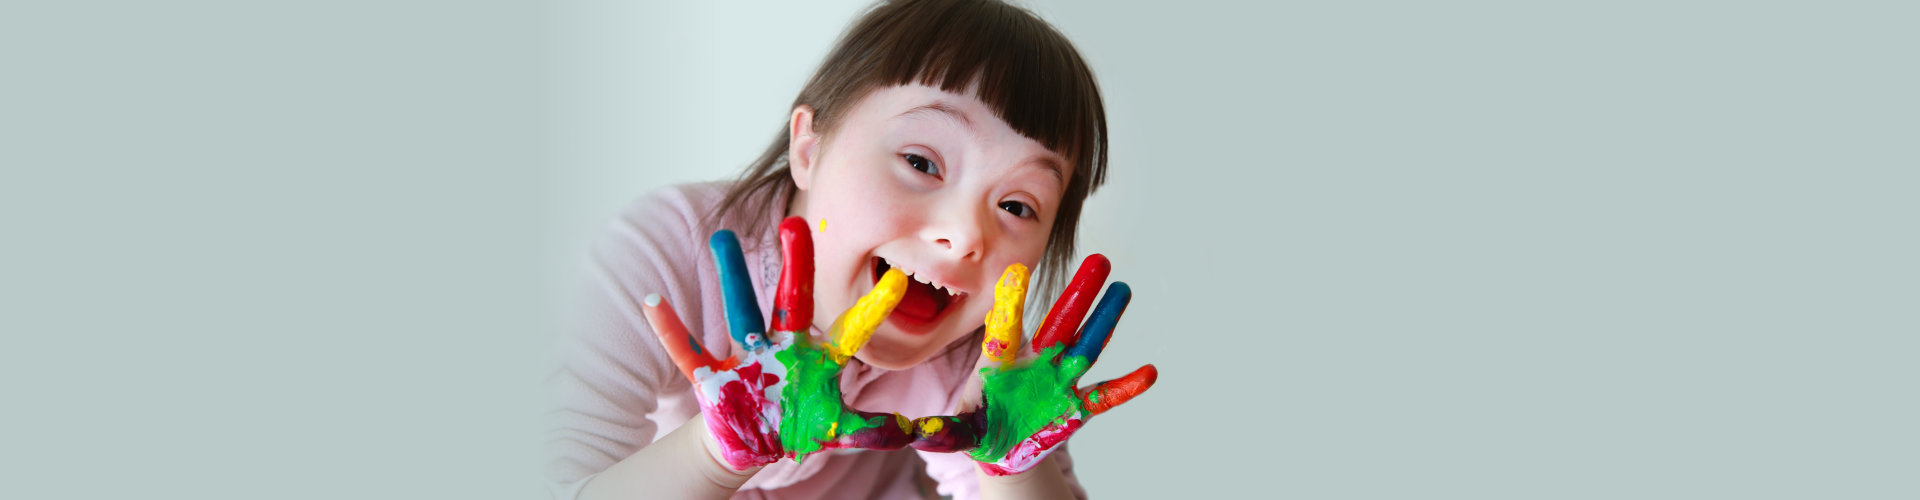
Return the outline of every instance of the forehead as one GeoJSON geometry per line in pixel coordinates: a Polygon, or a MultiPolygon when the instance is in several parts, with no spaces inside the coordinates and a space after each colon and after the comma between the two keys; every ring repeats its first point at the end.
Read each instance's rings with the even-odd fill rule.
{"type": "Polygon", "coordinates": [[[1049,171],[1063,186],[1072,171],[1063,157],[1032,138],[1020,134],[971,93],[955,93],[920,84],[880,88],[866,95],[849,113],[850,122],[857,122],[866,126],[891,127],[908,127],[927,126],[959,132],[975,141],[1018,157],[1017,164],[1034,166],[1049,171]]]}

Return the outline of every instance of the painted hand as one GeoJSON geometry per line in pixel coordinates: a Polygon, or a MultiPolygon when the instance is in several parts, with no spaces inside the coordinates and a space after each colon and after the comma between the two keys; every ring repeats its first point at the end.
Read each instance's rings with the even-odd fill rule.
{"type": "Polygon", "coordinates": [[[969,451],[985,473],[996,476],[1018,474],[1032,468],[1081,428],[1086,420],[1130,400],[1153,385],[1158,375],[1153,365],[1146,365],[1120,378],[1077,389],[1076,385],[1101,353],[1130,298],[1130,289],[1124,282],[1113,283],[1082,328],[1081,322],[1110,271],[1110,264],[1102,255],[1088,256],[1035,335],[1030,354],[1020,360],[1021,316],[1026,292],[1027,270],[1021,263],[1010,266],[996,286],[994,307],[987,318],[978,401],[956,415],[915,419],[916,449],[938,452],[969,451]]]}
{"type": "Polygon", "coordinates": [[[895,269],[886,274],[872,291],[836,320],[826,340],[811,337],[813,262],[811,235],[803,218],[787,218],[780,226],[784,263],[774,306],[774,321],[769,329],[759,310],[737,237],[729,230],[718,231],[709,242],[717,265],[730,333],[737,346],[733,357],[719,361],[689,333],[669,304],[657,295],[647,295],[642,310],[679,370],[692,382],[709,432],[725,461],[738,471],[765,465],[786,457],[800,458],[820,449],[850,447],[898,450],[913,441],[908,419],[898,414],[863,412],[844,407],[838,378],[848,359],[868,341],[876,327],[898,303],[906,290],[906,276],[895,269]]]}

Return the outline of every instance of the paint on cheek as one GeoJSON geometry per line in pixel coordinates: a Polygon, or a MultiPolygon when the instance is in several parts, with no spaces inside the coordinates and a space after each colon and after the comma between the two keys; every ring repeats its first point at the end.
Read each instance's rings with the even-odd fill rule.
{"type": "Polygon", "coordinates": [[[819,220],[819,232],[824,233],[826,229],[826,220],[823,218],[819,220]]]}
{"type": "MultiPolygon", "coordinates": [[[[1071,371],[1077,366],[1071,362],[1076,357],[1068,357],[1058,366],[1048,363],[1035,363],[1011,369],[982,368],[984,404],[986,423],[980,446],[971,452],[971,456],[978,462],[998,462],[1018,444],[1051,425],[1064,425],[1065,419],[1081,413],[1080,399],[1072,393],[1078,374],[1071,371]]],[[[1064,349],[1065,345],[1056,345],[1043,351],[1039,359],[1050,359],[1064,349]]]]}
{"type": "Polygon", "coordinates": [[[801,460],[805,455],[823,449],[823,443],[831,441],[837,436],[857,433],[865,429],[886,423],[884,418],[865,418],[845,410],[839,386],[839,375],[842,365],[833,361],[828,353],[811,345],[801,345],[777,353],[776,357],[785,366],[788,378],[781,396],[782,417],[779,426],[779,439],[785,450],[801,460]]]}

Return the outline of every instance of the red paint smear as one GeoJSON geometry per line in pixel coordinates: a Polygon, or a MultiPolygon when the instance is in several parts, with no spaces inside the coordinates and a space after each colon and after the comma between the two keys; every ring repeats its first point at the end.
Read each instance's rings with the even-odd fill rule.
{"type": "Polygon", "coordinates": [[[1089,389],[1075,392],[1082,400],[1082,405],[1090,415],[1098,415],[1126,402],[1149,389],[1157,380],[1157,368],[1149,363],[1122,377],[1102,382],[1089,389]]]}
{"type": "MultiPolygon", "coordinates": [[[[1038,459],[1049,452],[1052,448],[1064,442],[1083,425],[1083,419],[1069,418],[1065,425],[1057,424],[1050,424],[1019,443],[1001,459],[1001,463],[1012,463],[1018,461],[1032,460],[1036,464],[1038,459]]],[[[995,464],[981,463],[980,466],[983,471],[992,476],[1003,476],[1025,472],[1026,469],[1015,470],[995,464]]]]}
{"type": "Polygon", "coordinates": [[[761,431],[762,410],[773,403],[765,398],[765,387],[779,382],[778,376],[764,373],[758,362],[740,367],[736,372],[741,379],[725,383],[720,389],[719,399],[707,411],[706,420],[711,433],[719,443],[726,459],[737,471],[777,461],[784,452],[775,429],[770,429],[764,435],[761,431]]]}

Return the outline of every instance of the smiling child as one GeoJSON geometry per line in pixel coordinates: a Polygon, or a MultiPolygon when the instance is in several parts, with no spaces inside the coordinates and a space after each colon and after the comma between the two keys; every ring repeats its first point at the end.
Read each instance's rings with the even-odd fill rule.
{"type": "Polygon", "coordinates": [[[744,270],[762,312],[772,309],[783,266],[778,225],[788,216],[804,219],[813,247],[812,331],[820,335],[894,269],[909,277],[897,303],[839,375],[842,398],[848,407],[915,417],[951,414],[978,402],[982,320],[994,306],[994,293],[1008,267],[1035,268],[1040,290],[1061,288],[1073,259],[1075,230],[1084,199],[1103,181],[1107,152],[1104,108],[1090,69],[1063,35],[1028,11],[990,0],[929,0],[880,3],[855,22],[795,99],[788,119],[766,151],[735,181],[676,186],[650,194],[627,208],[595,248],[588,327],[562,344],[562,370],[553,378],[559,423],[550,437],[549,477],[558,498],[859,498],[926,498],[936,493],[957,498],[1083,497],[1066,452],[1053,453],[1028,470],[1004,477],[985,473],[964,453],[841,449],[744,469],[729,465],[703,424],[695,389],[663,348],[643,309],[669,302],[691,335],[721,358],[739,350],[728,336],[721,273],[707,247],[708,236],[723,228],[739,234],[744,270]]]}

